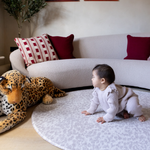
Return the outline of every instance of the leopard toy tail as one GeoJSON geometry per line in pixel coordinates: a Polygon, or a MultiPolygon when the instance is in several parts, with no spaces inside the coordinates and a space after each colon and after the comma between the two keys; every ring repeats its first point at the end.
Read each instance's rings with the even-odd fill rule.
{"type": "Polygon", "coordinates": [[[54,93],[53,97],[58,98],[56,97],[61,97],[66,96],[66,93],[58,88],[56,87],[54,87],[54,93]]]}

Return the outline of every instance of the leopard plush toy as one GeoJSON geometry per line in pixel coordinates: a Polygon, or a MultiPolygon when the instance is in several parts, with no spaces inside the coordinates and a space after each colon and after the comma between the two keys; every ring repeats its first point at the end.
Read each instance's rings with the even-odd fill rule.
{"type": "Polygon", "coordinates": [[[2,133],[8,130],[13,127],[17,124],[25,119],[27,107],[31,106],[37,103],[37,102],[41,100],[44,104],[48,104],[52,103],[53,99],[53,97],[58,97],[65,96],[65,92],[55,87],[54,86],[50,80],[44,77],[28,78],[22,74],[18,71],[15,70],[11,70],[3,74],[0,78],[0,116],[4,114],[8,117],[4,120],[0,121],[0,133],[2,133]]]}

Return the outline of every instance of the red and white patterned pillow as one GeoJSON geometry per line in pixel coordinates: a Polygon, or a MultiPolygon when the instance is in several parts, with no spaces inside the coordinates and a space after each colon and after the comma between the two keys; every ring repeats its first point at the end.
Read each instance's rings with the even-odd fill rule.
{"type": "Polygon", "coordinates": [[[41,36],[34,37],[28,38],[16,38],[14,39],[19,48],[26,65],[29,66],[32,64],[38,63],[51,60],[58,60],[58,57],[47,35],[45,34],[44,34],[41,36]]]}

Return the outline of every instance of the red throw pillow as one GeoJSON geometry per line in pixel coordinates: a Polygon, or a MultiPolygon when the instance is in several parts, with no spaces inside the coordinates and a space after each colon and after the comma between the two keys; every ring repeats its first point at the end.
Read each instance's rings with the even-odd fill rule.
{"type": "Polygon", "coordinates": [[[19,48],[26,65],[27,66],[29,66],[33,64],[42,62],[52,60],[57,60],[58,58],[58,57],[54,49],[51,44],[49,39],[47,35],[42,35],[40,36],[28,38],[15,38],[15,41],[19,48]]]}
{"type": "Polygon", "coordinates": [[[147,60],[147,59],[150,55],[150,37],[134,37],[130,35],[127,35],[127,42],[128,40],[127,49],[127,57],[123,58],[126,59],[132,59],[143,60],[147,60]]]}
{"type": "Polygon", "coordinates": [[[48,35],[51,42],[57,54],[59,59],[69,59],[74,58],[73,53],[73,43],[74,35],[72,34],[67,37],[53,36],[48,35]]]}

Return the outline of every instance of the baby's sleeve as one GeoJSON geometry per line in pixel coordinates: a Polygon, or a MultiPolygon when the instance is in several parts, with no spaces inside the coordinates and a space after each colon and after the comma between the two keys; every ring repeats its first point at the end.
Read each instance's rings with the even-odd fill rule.
{"type": "Polygon", "coordinates": [[[106,113],[103,117],[106,122],[112,121],[114,118],[118,111],[118,106],[119,108],[118,101],[118,96],[116,92],[112,92],[114,93],[110,93],[107,101],[109,106],[109,107],[106,112],[106,113]]]}
{"type": "Polygon", "coordinates": [[[90,108],[86,111],[89,112],[91,114],[95,113],[95,112],[97,109],[99,105],[98,95],[96,91],[95,89],[93,93],[92,92],[93,98],[91,100],[90,108]]]}

